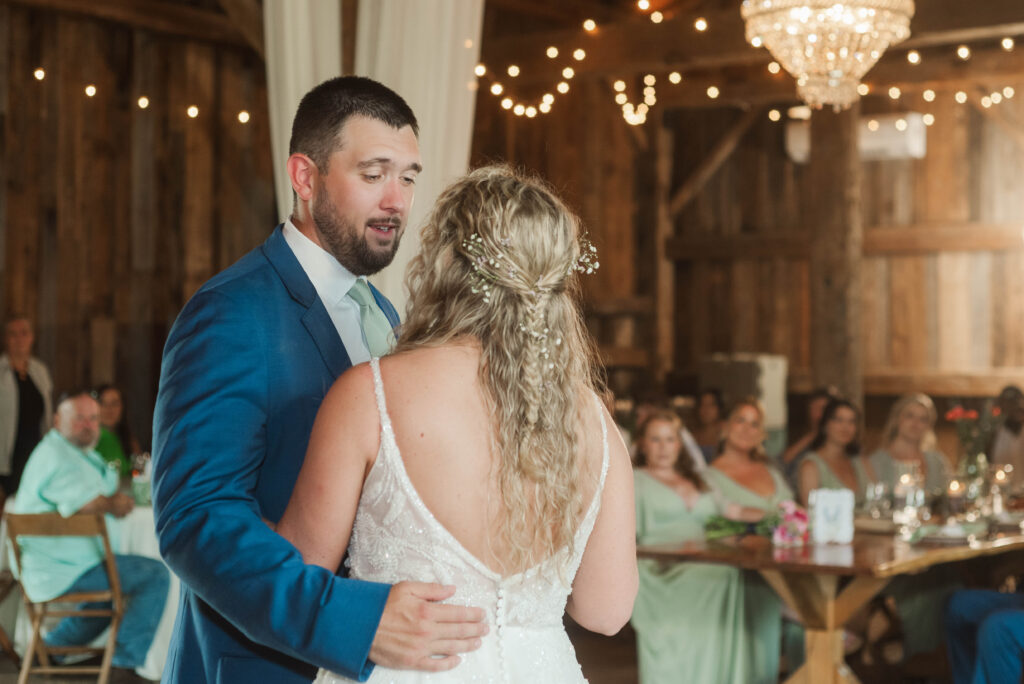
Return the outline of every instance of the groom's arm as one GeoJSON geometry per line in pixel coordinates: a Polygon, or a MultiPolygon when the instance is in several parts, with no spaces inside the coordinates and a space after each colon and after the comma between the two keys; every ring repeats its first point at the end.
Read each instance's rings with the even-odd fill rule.
{"type": "Polygon", "coordinates": [[[194,297],[175,324],[166,347],[154,422],[154,504],[161,551],[171,569],[194,591],[249,638],[296,658],[362,680],[373,670],[367,657],[392,587],[337,577],[326,569],[305,564],[294,547],[263,524],[254,494],[265,452],[265,433],[270,345],[250,306],[209,290],[194,297]]]}

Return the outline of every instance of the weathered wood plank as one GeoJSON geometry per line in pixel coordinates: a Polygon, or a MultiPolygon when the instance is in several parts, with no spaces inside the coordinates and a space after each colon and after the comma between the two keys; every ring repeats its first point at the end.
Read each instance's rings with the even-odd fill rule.
{"type": "Polygon", "coordinates": [[[890,360],[893,366],[907,368],[926,368],[927,348],[926,336],[927,332],[926,313],[924,308],[925,264],[922,257],[895,257],[890,260],[890,322],[891,340],[890,360]]]}
{"type": "Polygon", "coordinates": [[[182,299],[190,297],[214,272],[214,249],[210,231],[215,222],[214,198],[216,194],[214,159],[216,121],[214,51],[206,46],[192,44],[185,46],[185,67],[190,98],[187,105],[199,107],[199,116],[185,123],[185,201],[182,228],[184,263],[184,280],[182,284],[182,299]]]}

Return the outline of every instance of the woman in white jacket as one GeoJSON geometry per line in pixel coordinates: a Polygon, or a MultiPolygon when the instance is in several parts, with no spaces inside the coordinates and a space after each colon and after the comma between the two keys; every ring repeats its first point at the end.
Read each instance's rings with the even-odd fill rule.
{"type": "Polygon", "coordinates": [[[31,356],[34,336],[31,322],[25,316],[14,316],[7,320],[4,327],[4,340],[5,352],[0,358],[0,486],[3,490],[2,498],[13,494],[17,489],[26,461],[43,434],[50,428],[52,420],[52,381],[49,371],[41,361],[31,356]]]}

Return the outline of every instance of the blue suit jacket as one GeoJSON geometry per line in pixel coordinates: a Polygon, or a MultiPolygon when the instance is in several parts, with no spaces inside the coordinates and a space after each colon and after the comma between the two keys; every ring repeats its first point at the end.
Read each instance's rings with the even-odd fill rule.
{"type": "MultiPolygon", "coordinates": [[[[164,682],[236,684],[310,682],[317,665],[364,680],[373,669],[367,657],[390,586],[342,578],[326,570],[304,564],[298,550],[260,521],[280,519],[301,467],[317,408],[338,375],[351,365],[338,333],[311,283],[284,239],[280,225],[264,244],[206,283],[189,301],[174,324],[165,347],[154,419],[154,466],[153,493],[158,537],[163,558],[184,583],[173,638],[164,675],[164,682]]],[[[399,321],[393,306],[374,288],[374,296],[394,326],[399,321]]]]}

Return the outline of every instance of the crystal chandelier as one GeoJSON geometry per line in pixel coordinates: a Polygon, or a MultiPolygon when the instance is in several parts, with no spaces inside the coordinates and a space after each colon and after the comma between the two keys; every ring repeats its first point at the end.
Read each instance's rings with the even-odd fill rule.
{"type": "Polygon", "coordinates": [[[910,35],[909,24],[915,9],[914,0],[743,0],[741,11],[746,24],[746,39],[756,47],[765,46],[790,74],[796,77],[798,93],[807,104],[816,107],[831,105],[838,110],[849,106],[859,98],[857,89],[861,79],[889,46],[905,40],[910,35]]]}

